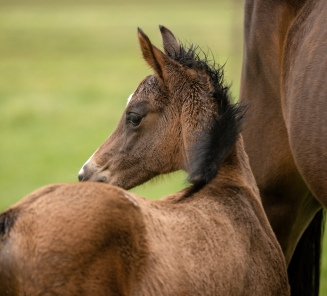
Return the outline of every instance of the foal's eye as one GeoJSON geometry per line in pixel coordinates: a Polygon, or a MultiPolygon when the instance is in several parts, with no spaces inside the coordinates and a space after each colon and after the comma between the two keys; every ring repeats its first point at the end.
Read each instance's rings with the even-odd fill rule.
{"type": "Polygon", "coordinates": [[[139,125],[143,117],[135,113],[128,113],[127,116],[127,122],[130,122],[132,125],[137,126],[139,125]]]}

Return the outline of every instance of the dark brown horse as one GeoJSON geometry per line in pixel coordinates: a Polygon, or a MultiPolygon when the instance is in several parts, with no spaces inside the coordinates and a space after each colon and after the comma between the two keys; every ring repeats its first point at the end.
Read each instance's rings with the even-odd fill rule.
{"type": "Polygon", "coordinates": [[[165,54],[154,46],[140,29],[138,34],[143,56],[156,73],[145,78],[138,87],[131,99],[116,130],[103,146],[99,148],[80,174],[80,178],[106,182],[128,188],[143,182],[156,175],[179,169],[187,170],[191,186],[180,192],[156,201],[149,201],[112,185],[88,182],[47,186],[34,192],[0,215],[0,290],[2,295],[197,295],[289,295],[286,266],[283,254],[262,207],[256,184],[248,163],[239,130],[244,108],[231,103],[228,89],[223,83],[222,69],[209,65],[207,61],[199,58],[194,48],[187,49],[180,45],[170,31],[161,26],[165,54]]]}
{"type": "Polygon", "coordinates": [[[265,210],[283,250],[289,269],[292,295],[319,295],[319,272],[322,224],[322,206],[327,207],[327,85],[326,81],[327,57],[327,1],[323,0],[246,0],[245,4],[244,43],[244,58],[240,98],[242,103],[251,101],[249,115],[243,134],[246,151],[249,155],[251,167],[258,185],[265,210]]]}

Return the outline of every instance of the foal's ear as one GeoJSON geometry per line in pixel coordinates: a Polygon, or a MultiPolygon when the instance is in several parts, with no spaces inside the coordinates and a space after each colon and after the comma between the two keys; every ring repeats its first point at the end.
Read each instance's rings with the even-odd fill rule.
{"type": "Polygon", "coordinates": [[[139,28],[138,29],[138,36],[142,53],[145,60],[152,68],[158,75],[163,81],[164,79],[163,75],[164,67],[165,63],[168,61],[168,57],[161,51],[153,45],[151,43],[147,35],[145,35],[143,31],[139,28]]]}
{"type": "Polygon", "coordinates": [[[180,45],[179,43],[171,31],[165,27],[161,25],[159,27],[161,32],[163,43],[164,49],[167,55],[172,56],[178,56],[180,53],[180,45]]]}

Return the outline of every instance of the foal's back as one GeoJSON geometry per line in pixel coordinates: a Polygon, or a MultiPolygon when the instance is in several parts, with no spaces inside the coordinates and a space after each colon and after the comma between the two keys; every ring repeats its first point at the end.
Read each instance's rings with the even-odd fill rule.
{"type": "MultiPolygon", "coordinates": [[[[149,247],[152,251],[149,255],[147,268],[141,286],[144,292],[136,295],[146,295],[145,291],[151,291],[148,295],[288,295],[288,285],[284,267],[285,263],[275,239],[274,235],[263,226],[255,210],[250,211],[247,215],[239,212],[253,206],[239,199],[231,190],[213,202],[214,197],[206,197],[200,202],[191,199],[169,206],[158,202],[149,207],[145,207],[147,222],[148,241],[149,247]],[[236,198],[227,206],[225,198],[236,198]],[[236,205],[233,209],[232,204],[236,205]]],[[[242,197],[247,190],[240,190],[242,197]]]]}

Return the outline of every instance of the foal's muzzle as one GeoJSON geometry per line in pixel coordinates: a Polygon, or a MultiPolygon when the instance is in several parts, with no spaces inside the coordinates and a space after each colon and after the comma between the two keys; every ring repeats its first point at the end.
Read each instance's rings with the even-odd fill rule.
{"type": "Polygon", "coordinates": [[[108,180],[107,176],[106,176],[102,173],[97,171],[96,166],[92,168],[92,165],[88,164],[85,164],[79,172],[78,175],[78,179],[80,182],[89,181],[98,182],[109,183],[108,180]]]}

